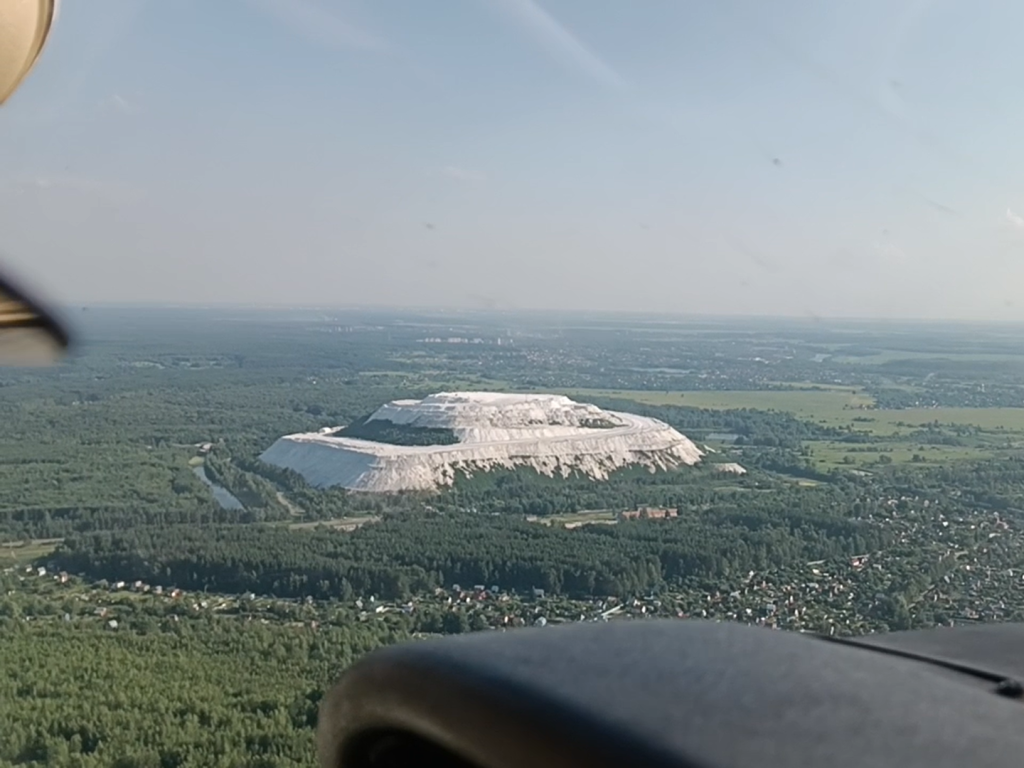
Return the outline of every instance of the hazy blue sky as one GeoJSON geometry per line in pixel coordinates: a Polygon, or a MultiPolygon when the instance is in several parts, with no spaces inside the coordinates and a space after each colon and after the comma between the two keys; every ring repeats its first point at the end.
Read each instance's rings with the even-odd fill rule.
{"type": "Polygon", "coordinates": [[[29,281],[70,302],[127,301],[624,309],[672,312],[998,318],[1024,318],[1024,3],[944,0],[779,0],[63,0],[58,25],[37,69],[0,113],[0,249],[29,281]]]}

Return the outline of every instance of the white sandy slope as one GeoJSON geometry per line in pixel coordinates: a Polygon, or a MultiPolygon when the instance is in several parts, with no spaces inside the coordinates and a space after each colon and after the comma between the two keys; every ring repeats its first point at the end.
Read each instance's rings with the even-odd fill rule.
{"type": "Polygon", "coordinates": [[[732,462],[724,463],[715,464],[714,467],[715,471],[722,473],[730,474],[743,475],[747,474],[747,470],[742,465],[732,462]]]}
{"type": "Polygon", "coordinates": [[[398,446],[320,433],[305,433],[283,436],[261,455],[261,461],[296,471],[315,487],[340,486],[359,491],[390,492],[409,490],[432,490],[452,484],[458,472],[471,473],[499,468],[530,467],[547,476],[581,474],[605,480],[609,472],[635,464],[654,470],[697,464],[703,453],[689,439],[659,420],[626,413],[608,411],[558,395],[471,392],[435,394],[421,400],[397,400],[382,406],[370,417],[405,425],[451,429],[460,441],[454,445],[398,446]],[[614,427],[588,427],[588,423],[613,423],[614,427]]]}

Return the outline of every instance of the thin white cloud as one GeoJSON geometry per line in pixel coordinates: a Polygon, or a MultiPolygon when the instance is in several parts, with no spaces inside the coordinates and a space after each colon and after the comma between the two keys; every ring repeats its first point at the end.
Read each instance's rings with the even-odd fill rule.
{"type": "Polygon", "coordinates": [[[534,0],[488,0],[507,16],[515,20],[530,37],[550,54],[572,68],[584,74],[606,87],[619,90],[626,86],[626,81],[619,73],[585,45],[571,32],[534,0]]]}
{"type": "Polygon", "coordinates": [[[384,40],[339,14],[336,5],[329,6],[316,0],[249,0],[250,3],[279,21],[289,26],[294,31],[311,41],[331,47],[369,51],[385,51],[390,47],[384,40]]]}
{"type": "Polygon", "coordinates": [[[442,170],[443,175],[455,180],[465,182],[479,182],[485,180],[485,175],[481,172],[473,169],[456,166],[445,166],[442,170]]]}
{"type": "Polygon", "coordinates": [[[1018,229],[1024,229],[1024,218],[1014,212],[1009,208],[1006,209],[1006,219],[1009,224],[1018,229]]]}

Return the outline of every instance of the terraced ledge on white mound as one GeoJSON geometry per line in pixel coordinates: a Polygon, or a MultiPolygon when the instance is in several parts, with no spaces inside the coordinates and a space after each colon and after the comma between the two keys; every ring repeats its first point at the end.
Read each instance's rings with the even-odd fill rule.
{"type": "Polygon", "coordinates": [[[608,411],[558,395],[470,392],[433,394],[421,400],[397,400],[380,407],[367,421],[381,420],[395,425],[451,430],[459,440],[455,444],[403,446],[333,435],[334,429],[283,436],[261,455],[261,461],[296,471],[315,487],[341,486],[353,490],[379,492],[435,489],[452,484],[458,472],[469,474],[501,468],[528,467],[548,476],[568,476],[575,472],[597,479],[606,479],[611,471],[633,465],[647,466],[651,471],[696,464],[704,454],[688,438],[659,420],[621,412],[608,411]]]}

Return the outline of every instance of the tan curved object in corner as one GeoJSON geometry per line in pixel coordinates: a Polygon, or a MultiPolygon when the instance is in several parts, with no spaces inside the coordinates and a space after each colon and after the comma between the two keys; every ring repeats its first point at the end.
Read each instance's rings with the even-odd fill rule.
{"type": "Polygon", "coordinates": [[[29,73],[37,60],[48,36],[56,13],[56,0],[0,0],[0,104],[4,103],[29,73]]]}

